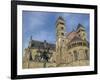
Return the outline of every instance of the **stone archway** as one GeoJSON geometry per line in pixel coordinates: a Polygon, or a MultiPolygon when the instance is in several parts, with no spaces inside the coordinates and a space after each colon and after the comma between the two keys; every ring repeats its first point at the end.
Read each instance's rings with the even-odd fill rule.
{"type": "Polygon", "coordinates": [[[67,56],[67,63],[72,63],[73,61],[73,56],[72,52],[69,52],[67,56]]]}
{"type": "Polygon", "coordinates": [[[79,49],[78,54],[79,52],[79,58],[78,56],[79,60],[81,60],[85,59],[85,54],[83,49],[79,49]]]}
{"type": "Polygon", "coordinates": [[[78,51],[74,50],[73,52],[74,56],[74,60],[77,61],[79,56],[78,51]]]}

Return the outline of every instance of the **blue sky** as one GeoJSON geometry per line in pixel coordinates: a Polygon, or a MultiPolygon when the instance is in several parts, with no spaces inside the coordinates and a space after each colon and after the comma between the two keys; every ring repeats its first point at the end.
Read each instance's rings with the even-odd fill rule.
{"type": "Polygon", "coordinates": [[[68,33],[72,31],[72,30],[77,28],[77,26],[79,23],[83,25],[86,29],[87,35],[88,40],[89,40],[90,30],[89,32],[90,21],[89,14],[75,13],[69,13],[53,12],[41,12],[27,11],[23,11],[22,14],[22,26],[23,30],[22,32],[23,40],[22,44],[23,42],[23,48],[27,48],[28,47],[29,39],[30,41],[30,37],[31,35],[33,39],[36,40],[42,41],[47,40],[47,42],[51,43],[55,43],[56,41],[56,32],[55,34],[56,26],[56,21],[59,16],[62,16],[63,17],[65,21],[66,31],[68,33]]]}

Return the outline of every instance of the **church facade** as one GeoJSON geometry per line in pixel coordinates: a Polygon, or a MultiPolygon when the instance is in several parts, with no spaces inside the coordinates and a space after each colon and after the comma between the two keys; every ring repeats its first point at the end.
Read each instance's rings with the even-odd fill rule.
{"type": "Polygon", "coordinates": [[[70,64],[71,62],[73,66],[76,65],[89,65],[89,42],[87,40],[87,35],[85,29],[85,27],[83,25],[79,24],[78,23],[77,29],[72,31],[73,32],[67,33],[65,31],[66,26],[65,28],[65,22],[63,18],[61,17],[59,17],[56,24],[56,61],[57,65],[63,64],[67,64],[65,63],[70,64]],[[82,62],[79,63],[81,64],[78,64],[80,60],[81,62],[83,59],[84,63],[82,62]],[[86,64],[85,62],[86,60],[86,64]]]}
{"type": "Polygon", "coordinates": [[[25,53],[23,57],[23,68],[33,68],[50,67],[60,67],[64,66],[62,67],[73,66],[88,66],[89,64],[89,59],[90,55],[89,48],[89,43],[87,39],[87,34],[85,28],[82,24],[78,24],[77,28],[69,33],[66,32],[65,20],[61,17],[61,16],[57,19],[55,28],[56,34],[56,43],[54,44],[48,43],[45,39],[44,42],[32,40],[32,36],[30,39],[28,48],[24,49],[25,53]]]}

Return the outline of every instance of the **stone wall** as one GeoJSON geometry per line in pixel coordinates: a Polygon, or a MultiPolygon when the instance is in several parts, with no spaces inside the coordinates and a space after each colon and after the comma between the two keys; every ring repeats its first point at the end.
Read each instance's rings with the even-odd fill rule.
{"type": "Polygon", "coordinates": [[[45,68],[52,67],[56,67],[56,63],[52,63],[48,62],[44,63],[45,62],[38,62],[31,61],[23,63],[23,69],[32,68],[44,68],[45,65],[45,68]]]}

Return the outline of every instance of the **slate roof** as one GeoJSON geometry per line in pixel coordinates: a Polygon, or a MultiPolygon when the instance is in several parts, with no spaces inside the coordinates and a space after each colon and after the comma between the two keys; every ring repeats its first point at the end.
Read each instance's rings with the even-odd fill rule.
{"type": "MultiPolygon", "coordinates": [[[[32,40],[31,43],[31,48],[38,48],[43,49],[44,47],[44,42],[39,41],[35,40],[32,40]]],[[[47,47],[49,47],[49,48],[54,50],[56,46],[54,45],[56,44],[47,43],[47,47]]]]}
{"type": "Polygon", "coordinates": [[[59,16],[58,19],[64,20],[62,16],[59,16]]]}
{"type": "Polygon", "coordinates": [[[84,27],[83,25],[79,23],[76,30],[77,30],[81,27],[85,28],[84,27]]]}

